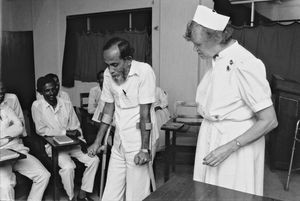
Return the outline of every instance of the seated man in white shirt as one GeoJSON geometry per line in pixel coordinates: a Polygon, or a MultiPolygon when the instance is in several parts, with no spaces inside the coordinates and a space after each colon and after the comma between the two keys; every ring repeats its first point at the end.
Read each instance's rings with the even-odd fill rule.
{"type": "Polygon", "coordinates": [[[154,104],[153,105],[154,107],[157,120],[157,124],[159,131],[160,135],[159,136],[159,145],[157,151],[160,151],[164,149],[165,147],[165,132],[162,130],[160,130],[161,126],[167,122],[170,118],[170,113],[168,109],[168,96],[166,92],[159,87],[156,87],[156,91],[155,94],[156,100],[154,104]]]}
{"type": "MultiPolygon", "coordinates": [[[[48,77],[44,77],[39,83],[38,90],[41,91],[44,98],[34,101],[32,108],[32,114],[36,127],[37,134],[44,136],[52,136],[67,135],[65,134],[76,136],[77,134],[82,141],[83,139],[79,121],[74,110],[71,102],[57,97],[57,91],[55,81],[48,77]]],[[[58,157],[58,164],[61,169],[59,171],[62,181],[64,187],[70,200],[74,200],[74,174],[75,164],[70,157],[75,157],[87,167],[83,175],[81,188],[77,198],[78,201],[86,201],[93,200],[87,195],[93,191],[94,181],[95,176],[99,163],[98,157],[91,157],[82,152],[81,148],[79,145],[59,152],[58,157]]],[[[51,151],[51,147],[46,145],[46,152],[50,155],[51,151]]]]}
{"type": "MultiPolygon", "coordinates": [[[[60,89],[60,83],[59,79],[57,75],[52,73],[50,73],[44,76],[50,78],[54,80],[55,84],[56,87],[55,87],[58,92],[58,93],[57,97],[61,98],[70,102],[71,102],[70,98],[68,93],[60,89]]],[[[36,99],[38,100],[44,97],[43,96],[43,95],[37,90],[39,93],[36,94],[36,99]]]]}
{"type": "Polygon", "coordinates": [[[18,100],[16,95],[7,93],[1,81],[0,82],[0,149],[12,149],[22,153],[26,155],[26,159],[19,160],[15,163],[8,163],[0,166],[0,200],[14,200],[14,187],[16,183],[15,176],[13,171],[16,171],[32,180],[33,181],[32,185],[31,190],[27,199],[31,201],[41,201],[45,190],[47,186],[51,175],[38,159],[28,153],[29,149],[23,145],[22,139],[19,137],[26,135],[23,122],[24,122],[23,114],[18,100]],[[15,112],[15,110],[18,114],[18,117],[15,112]],[[18,118],[20,115],[22,119],[18,118]]]}
{"type": "Polygon", "coordinates": [[[104,78],[103,77],[104,71],[101,71],[97,73],[97,79],[98,85],[90,89],[88,103],[88,113],[90,114],[94,114],[99,103],[103,105],[102,109],[104,106],[104,105],[100,99],[101,94],[102,92],[103,82],[104,78]]]}

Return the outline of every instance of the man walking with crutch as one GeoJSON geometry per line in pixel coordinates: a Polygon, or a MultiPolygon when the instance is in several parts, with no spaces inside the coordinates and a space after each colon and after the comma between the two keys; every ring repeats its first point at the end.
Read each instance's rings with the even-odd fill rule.
{"type": "Polygon", "coordinates": [[[114,141],[111,153],[105,190],[103,196],[102,201],[123,201],[124,197],[128,201],[136,200],[140,201],[150,194],[150,173],[148,163],[152,160],[151,155],[151,149],[154,150],[154,144],[158,138],[158,129],[156,123],[155,114],[152,105],[155,101],[155,75],[150,65],[132,59],[133,51],[128,41],[120,38],[113,38],[106,43],[103,49],[103,55],[107,68],[104,73],[104,82],[101,100],[105,102],[103,113],[99,118],[101,122],[97,137],[95,141],[88,149],[88,154],[95,155],[100,151],[103,138],[113,118],[116,126],[114,141]]]}

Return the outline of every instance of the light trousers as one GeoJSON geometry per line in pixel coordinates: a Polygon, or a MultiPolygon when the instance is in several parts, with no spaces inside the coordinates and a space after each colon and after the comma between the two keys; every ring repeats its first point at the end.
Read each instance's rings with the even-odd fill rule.
{"type": "Polygon", "coordinates": [[[76,146],[63,151],[59,151],[58,158],[58,164],[60,168],[59,173],[61,177],[64,188],[70,200],[74,197],[74,184],[75,170],[76,166],[74,162],[71,158],[72,157],[76,158],[86,166],[86,168],[83,174],[81,189],[82,190],[91,193],[93,190],[94,183],[95,177],[99,164],[99,158],[96,156],[92,158],[82,152],[80,146],[76,146]]]}
{"type": "Polygon", "coordinates": [[[32,186],[27,200],[32,201],[38,201],[42,200],[43,195],[46,188],[48,184],[51,174],[47,170],[40,162],[40,161],[28,153],[24,153],[27,157],[23,159],[19,160],[14,164],[9,163],[6,165],[0,167],[0,200],[11,201],[9,200],[14,200],[14,187],[16,183],[14,171],[16,171],[32,180],[32,186]]]}
{"type": "Polygon", "coordinates": [[[150,193],[150,178],[147,164],[141,166],[135,165],[134,161],[134,157],[139,151],[129,152],[125,152],[122,146],[118,147],[113,145],[110,160],[108,170],[107,179],[102,201],[140,201],[147,197],[150,193]]]}

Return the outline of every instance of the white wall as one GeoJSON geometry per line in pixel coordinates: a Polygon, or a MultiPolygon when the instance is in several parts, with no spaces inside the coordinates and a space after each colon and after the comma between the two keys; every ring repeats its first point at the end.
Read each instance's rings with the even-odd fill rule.
{"type": "Polygon", "coordinates": [[[182,4],[180,0],[176,2],[173,0],[162,0],[160,6],[160,57],[160,86],[169,93],[169,107],[172,112],[174,100],[194,100],[198,81],[198,58],[197,53],[193,51],[192,43],[186,41],[183,37],[185,33],[187,22],[192,19],[194,13],[199,0],[189,0],[182,4]]]}
{"type": "Polygon", "coordinates": [[[1,0],[2,9],[1,12],[3,24],[3,27],[2,27],[4,31],[32,31],[32,4],[32,0],[1,0]]]}

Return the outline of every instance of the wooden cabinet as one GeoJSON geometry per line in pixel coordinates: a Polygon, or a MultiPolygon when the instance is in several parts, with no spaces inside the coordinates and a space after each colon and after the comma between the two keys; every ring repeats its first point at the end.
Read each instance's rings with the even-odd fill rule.
{"type": "MultiPolygon", "coordinates": [[[[271,85],[273,93],[275,96],[275,108],[278,120],[278,127],[270,133],[270,142],[269,146],[270,160],[271,168],[282,169],[288,169],[291,153],[296,123],[297,119],[300,119],[300,83],[283,79],[278,76],[273,76],[272,83],[271,85]]],[[[296,167],[300,167],[300,142],[298,145],[299,149],[296,149],[295,153],[294,164],[296,167]]]]}

